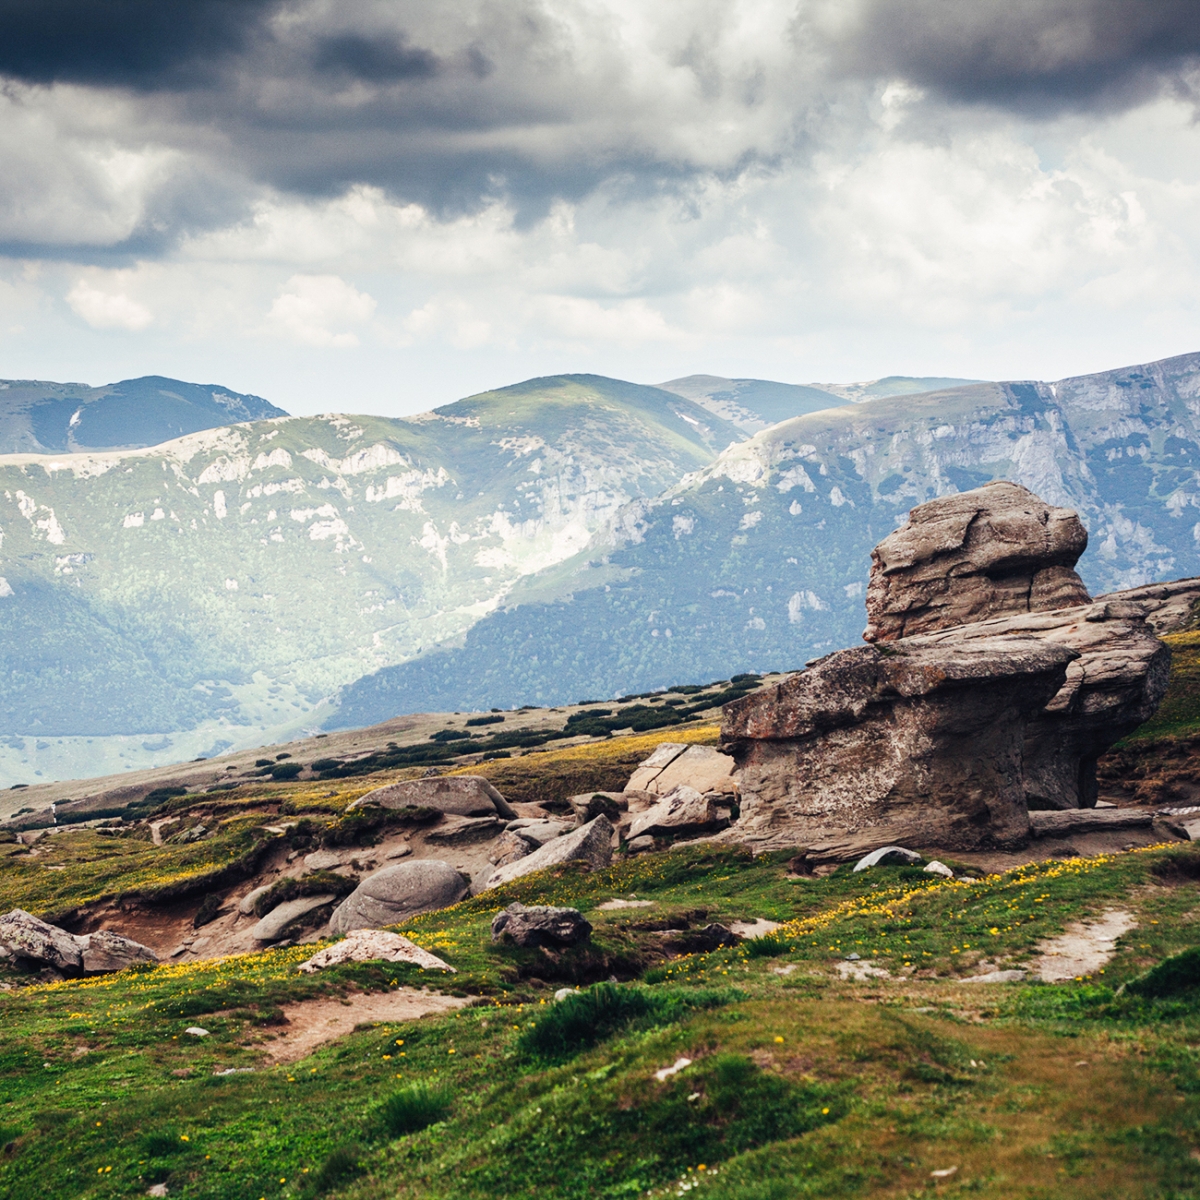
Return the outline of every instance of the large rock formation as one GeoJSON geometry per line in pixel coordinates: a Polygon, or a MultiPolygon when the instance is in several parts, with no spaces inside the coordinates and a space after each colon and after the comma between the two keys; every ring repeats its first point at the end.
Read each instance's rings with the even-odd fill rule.
{"type": "Polygon", "coordinates": [[[905,525],[886,538],[874,549],[866,602],[869,623],[863,637],[868,642],[889,641],[1011,613],[1045,611],[1087,603],[1091,600],[1074,566],[1087,546],[1087,534],[1075,512],[1050,506],[1022,486],[1000,480],[974,490],[933,500],[912,510],[905,525]]]}
{"type": "Polygon", "coordinates": [[[83,935],[74,935],[19,908],[0,916],[0,952],[28,966],[39,968],[50,968],[64,976],[116,972],[130,967],[158,963],[157,955],[149,948],[124,936],[103,930],[83,935]]]}
{"type": "Polygon", "coordinates": [[[994,484],[913,509],[908,523],[876,548],[868,597],[868,647],[832,654],[779,684],[726,706],[721,739],[741,769],[741,819],[728,836],[761,848],[800,846],[837,858],[893,842],[963,850],[1016,845],[1029,836],[1029,809],[1088,807],[1095,802],[1094,765],[1099,754],[1151,715],[1165,690],[1170,654],[1147,625],[1141,606],[1117,599],[1093,602],[1072,568],[1087,539],[1075,514],[1048,506],[1017,484],[994,484]]]}
{"type": "Polygon", "coordinates": [[[518,816],[498,790],[484,777],[463,775],[403,781],[374,789],[352,803],[348,809],[356,809],[375,805],[397,810],[411,807],[434,809],[448,815],[467,817],[493,816],[498,815],[510,821],[518,816]]]}
{"type": "Polygon", "coordinates": [[[399,923],[417,914],[449,907],[466,897],[470,881],[453,867],[440,860],[422,859],[383,869],[365,878],[334,911],[330,920],[330,928],[336,934],[364,928],[376,928],[399,923]]]}

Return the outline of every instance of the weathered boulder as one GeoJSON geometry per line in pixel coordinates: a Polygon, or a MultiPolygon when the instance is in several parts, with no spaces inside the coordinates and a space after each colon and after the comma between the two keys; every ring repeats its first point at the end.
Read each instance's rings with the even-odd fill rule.
{"type": "Polygon", "coordinates": [[[660,775],[662,770],[687,750],[688,746],[682,743],[660,743],[648,758],[644,760],[634,772],[629,781],[626,790],[648,790],[648,785],[660,775]]]}
{"type": "Polygon", "coordinates": [[[449,815],[467,817],[500,816],[509,821],[518,816],[498,790],[483,777],[463,775],[403,781],[375,789],[348,805],[348,811],[373,804],[391,809],[418,808],[434,809],[449,815]]]}
{"type": "Polygon", "coordinates": [[[36,917],[24,910],[15,909],[0,916],[0,942],[14,957],[50,967],[66,975],[77,975],[83,972],[83,953],[79,944],[71,934],[36,917]]]}
{"type": "Polygon", "coordinates": [[[401,935],[387,931],[374,929],[352,930],[345,938],[319,951],[297,968],[301,971],[310,974],[322,969],[348,962],[371,961],[404,962],[412,963],[424,970],[439,970],[456,974],[456,969],[401,935]]]}
{"type": "Polygon", "coordinates": [[[741,817],[728,836],[762,850],[799,846],[840,858],[852,858],[878,847],[900,842],[962,850],[1021,844],[1029,833],[1022,770],[1025,725],[1061,688],[1078,650],[1032,636],[1015,634],[954,643],[917,638],[838,652],[775,685],[725,706],[722,736],[741,768],[741,817]]]}
{"type": "Polygon", "coordinates": [[[687,747],[682,753],[674,757],[646,786],[647,791],[664,796],[681,786],[687,786],[699,792],[733,793],[737,790],[734,778],[736,765],[732,758],[713,747],[696,745],[687,747]]]}
{"type": "Polygon", "coordinates": [[[600,816],[573,832],[550,841],[528,856],[498,868],[486,879],[485,888],[491,888],[541,869],[573,861],[583,862],[593,869],[601,869],[611,864],[614,827],[604,816],[600,816]]]}
{"type": "Polygon", "coordinates": [[[1099,596],[1097,602],[1123,602],[1135,604],[1141,609],[1150,628],[1156,635],[1193,630],[1200,626],[1200,577],[1190,577],[1166,583],[1149,584],[1099,596]]]}
{"type": "Polygon", "coordinates": [[[101,930],[89,934],[77,935],[74,939],[80,948],[84,974],[92,974],[119,971],[135,966],[154,964],[159,961],[156,953],[148,947],[132,939],[109,931],[101,930]]]}
{"type": "Polygon", "coordinates": [[[574,945],[588,938],[592,931],[592,925],[574,908],[539,905],[529,906],[514,902],[494,917],[491,927],[491,941],[496,942],[510,940],[521,947],[564,947],[574,945]]]}
{"type": "Polygon", "coordinates": [[[487,861],[495,867],[503,866],[529,856],[539,847],[539,843],[523,838],[518,831],[505,831],[495,841],[490,850],[487,861]]]}
{"type": "Polygon", "coordinates": [[[554,839],[570,832],[575,827],[567,823],[548,819],[525,818],[510,821],[505,828],[532,844],[536,848],[554,839]]]}
{"type": "Polygon", "coordinates": [[[899,846],[886,846],[873,851],[858,861],[853,868],[854,872],[860,872],[876,866],[887,865],[914,865],[922,862],[922,856],[918,853],[899,846]]]}
{"type": "Polygon", "coordinates": [[[451,817],[426,833],[426,842],[454,846],[466,845],[496,839],[504,830],[504,823],[496,814],[488,817],[451,817]]]}
{"type": "Polygon", "coordinates": [[[284,938],[293,927],[303,925],[310,914],[333,903],[337,898],[333,893],[299,897],[279,904],[258,921],[250,930],[250,936],[260,941],[274,941],[284,938]]]}
{"type": "Polygon", "coordinates": [[[621,813],[628,805],[622,793],[606,792],[589,792],[569,797],[568,803],[578,822],[583,825],[601,815],[614,822],[618,821],[621,813]]]}
{"type": "Polygon", "coordinates": [[[1076,513],[1048,505],[1027,489],[1011,482],[997,481],[973,490],[937,499],[912,509],[905,524],[875,547],[866,601],[868,625],[863,637],[869,642],[888,641],[984,620],[997,615],[1044,611],[1090,603],[1090,596],[1073,567],[1087,546],[1087,534],[1076,513]]]}
{"type": "Polygon", "coordinates": [[[462,899],[467,893],[470,880],[444,861],[424,859],[404,862],[381,870],[363,879],[356,889],[335,909],[330,921],[330,929],[337,934],[363,928],[375,928],[399,923],[416,914],[446,908],[462,899]]]}
{"type": "Polygon", "coordinates": [[[718,810],[711,797],[685,785],[679,785],[668,794],[656,805],[635,818],[628,831],[628,838],[632,840],[645,834],[661,836],[667,834],[677,835],[689,832],[699,832],[716,828],[725,822],[725,815],[718,810]]]}

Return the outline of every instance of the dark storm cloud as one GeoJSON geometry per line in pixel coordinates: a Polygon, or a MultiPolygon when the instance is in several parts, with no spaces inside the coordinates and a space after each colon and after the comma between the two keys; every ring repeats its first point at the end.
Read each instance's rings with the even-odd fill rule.
{"type": "Polygon", "coordinates": [[[431,77],[437,70],[439,65],[436,57],[427,50],[411,47],[403,36],[392,38],[374,38],[356,34],[323,38],[318,43],[312,60],[318,71],[335,73],[373,82],[391,82],[403,79],[431,77]]]}
{"type": "Polygon", "coordinates": [[[281,6],[281,0],[0,0],[0,74],[32,83],[64,82],[120,86],[144,90],[212,83],[216,66],[252,51],[267,17],[281,6]]]}
{"type": "Polygon", "coordinates": [[[829,42],[835,69],[870,76],[898,75],[957,101],[990,103],[1024,112],[1051,114],[1068,109],[1120,107],[1146,99],[1162,89],[1181,86],[1200,53],[1200,4],[1193,0],[863,0],[852,31],[829,42]]]}

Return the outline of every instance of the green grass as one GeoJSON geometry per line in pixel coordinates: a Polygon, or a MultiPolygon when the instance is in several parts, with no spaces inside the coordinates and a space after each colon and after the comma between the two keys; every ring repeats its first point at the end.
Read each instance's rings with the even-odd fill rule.
{"type": "Polygon", "coordinates": [[[955,1190],[999,1198],[1184,1197],[1200,1188],[1200,996],[1191,986],[1157,995],[1138,985],[1199,945],[1200,887],[1186,847],[1042,864],[970,885],[937,880],[905,867],[792,881],[784,859],[701,846],[629,861],[590,875],[563,868],[410,921],[404,932],[460,969],[450,981],[398,964],[352,964],[307,977],[294,969],[311,946],[0,992],[0,1146],[0,1194],[13,1199],[141,1196],[155,1182],[187,1200],[328,1196],[353,1200],[676,1196],[695,1189],[720,1200],[774,1200],[799,1196],[914,1197],[955,1190]],[[450,986],[483,998],[457,1013],[398,1024],[369,1024],[288,1066],[265,1064],[279,1009],[308,998],[343,996],[405,984],[450,986]],[[1019,963],[1069,922],[1120,905],[1139,919],[1101,975],[1070,985],[971,986],[957,982],[982,960],[1019,963]],[[490,916],[511,899],[578,904],[596,927],[592,948],[553,955],[490,943],[490,916]],[[695,922],[766,917],[784,922],[777,934],[707,955],[663,956],[658,929],[689,913],[695,922]],[[580,993],[556,1004],[550,995],[564,977],[617,963],[641,970],[635,983],[580,982],[580,993]],[[832,968],[852,950],[893,972],[893,979],[844,982],[832,968]],[[597,906],[614,896],[652,900],[652,907],[603,911],[597,906]],[[940,1184],[929,1173],[952,1165],[959,1171],[940,1184]],[[183,1029],[197,1022],[212,1036],[190,1039],[183,1029]],[[655,1074],[684,1058],[690,1064],[659,1080],[655,1074]]]}

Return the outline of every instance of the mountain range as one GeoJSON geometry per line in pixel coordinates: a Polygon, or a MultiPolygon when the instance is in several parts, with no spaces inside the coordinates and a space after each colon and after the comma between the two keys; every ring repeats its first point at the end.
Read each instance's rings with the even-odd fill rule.
{"type": "MultiPolygon", "coordinates": [[[[66,418],[66,449],[0,455],[0,747],[0,781],[108,773],[283,739],[305,729],[355,727],[408,711],[481,708],[594,699],[754,670],[785,669],[859,639],[869,549],[918,502],[1002,476],[1020,481],[1053,502],[1078,508],[1093,537],[1080,569],[1094,591],[1200,572],[1200,354],[1052,383],[988,383],[895,377],[862,385],[792,385],[695,375],[652,388],[595,376],[554,376],[488,392],[407,419],[338,415],[240,420],[147,446],[158,418],[152,403],[118,435],[141,448],[82,448],[77,405],[66,418]]],[[[184,398],[215,394],[246,406],[256,398],[154,379],[136,382],[184,398]]],[[[80,399],[80,389],[46,384],[42,396],[80,399]]],[[[93,405],[132,392],[118,383],[93,405]]]]}

